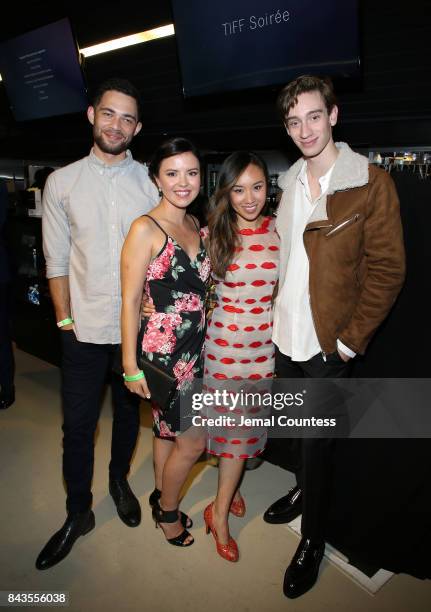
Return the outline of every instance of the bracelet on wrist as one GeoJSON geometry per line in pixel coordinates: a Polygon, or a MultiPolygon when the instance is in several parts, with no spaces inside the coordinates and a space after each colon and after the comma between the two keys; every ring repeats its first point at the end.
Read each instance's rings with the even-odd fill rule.
{"type": "Polygon", "coordinates": [[[69,317],[68,317],[56,323],[57,327],[61,328],[65,326],[66,325],[73,324],[74,322],[73,318],[69,317]]]}
{"type": "Polygon", "coordinates": [[[141,369],[137,374],[129,376],[124,373],[123,374],[124,381],[128,382],[132,382],[145,378],[145,375],[143,371],[141,369]]]}

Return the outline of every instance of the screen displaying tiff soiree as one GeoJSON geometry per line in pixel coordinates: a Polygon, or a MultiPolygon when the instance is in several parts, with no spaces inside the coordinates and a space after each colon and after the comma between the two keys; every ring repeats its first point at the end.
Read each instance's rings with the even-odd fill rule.
{"type": "Polygon", "coordinates": [[[309,73],[337,76],[356,76],[359,70],[358,15],[357,0],[327,0],[320,2],[313,0],[277,0],[273,3],[256,0],[220,0],[216,2],[203,2],[199,0],[173,0],[174,18],[182,76],[184,95],[191,96],[233,90],[281,84],[300,74],[309,73]]]}

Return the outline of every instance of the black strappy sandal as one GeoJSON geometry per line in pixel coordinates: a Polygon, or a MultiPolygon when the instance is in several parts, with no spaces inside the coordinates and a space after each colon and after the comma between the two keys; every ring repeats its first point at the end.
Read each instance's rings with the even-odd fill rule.
{"type": "Polygon", "coordinates": [[[157,488],[155,488],[149,497],[149,504],[152,508],[156,503],[158,503],[161,497],[161,490],[160,490],[157,488]]]}
{"type": "MultiPolygon", "coordinates": [[[[161,497],[161,491],[158,489],[156,487],[149,497],[149,504],[152,508],[157,503],[158,503],[161,497]]],[[[193,522],[191,518],[187,515],[181,511],[179,511],[181,524],[186,528],[189,529],[193,526],[193,522]]]]}
{"type": "MultiPolygon", "coordinates": [[[[178,509],[166,511],[161,508],[158,501],[154,505],[152,509],[152,515],[157,529],[161,523],[174,523],[178,521],[178,509]]],[[[185,541],[191,534],[185,529],[178,536],[171,538],[166,538],[167,542],[173,545],[183,547],[187,547],[194,543],[194,539],[186,544],[185,541]]]]}

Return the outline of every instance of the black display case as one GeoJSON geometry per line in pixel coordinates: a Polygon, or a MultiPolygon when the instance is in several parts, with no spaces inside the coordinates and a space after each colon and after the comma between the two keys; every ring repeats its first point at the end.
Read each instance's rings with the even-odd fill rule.
{"type": "Polygon", "coordinates": [[[18,348],[56,365],[60,365],[60,340],[52,301],[49,292],[45,269],[45,261],[43,256],[41,219],[37,217],[31,217],[11,211],[7,223],[6,231],[11,262],[12,278],[12,322],[13,338],[18,348]]]}

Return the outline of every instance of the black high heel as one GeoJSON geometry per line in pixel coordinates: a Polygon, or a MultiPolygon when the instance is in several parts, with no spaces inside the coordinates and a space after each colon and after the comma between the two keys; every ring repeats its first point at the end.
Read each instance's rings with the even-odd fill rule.
{"type": "MultiPolygon", "coordinates": [[[[159,489],[155,488],[149,497],[149,505],[152,507],[159,502],[162,493],[159,489]]],[[[180,510],[179,515],[181,523],[185,528],[189,529],[193,526],[193,522],[191,518],[180,510]]]]}
{"type": "Polygon", "coordinates": [[[149,505],[152,507],[160,500],[161,496],[161,490],[157,489],[159,488],[154,488],[153,492],[150,494],[149,499],[149,505]]]}
{"type": "MultiPolygon", "coordinates": [[[[154,505],[152,509],[152,515],[157,529],[161,523],[174,523],[178,521],[178,509],[166,511],[161,508],[158,501],[154,505]]],[[[185,543],[185,540],[191,535],[185,528],[178,536],[171,538],[166,538],[167,542],[173,545],[183,547],[187,547],[194,543],[194,538],[192,541],[185,543]]]]}

